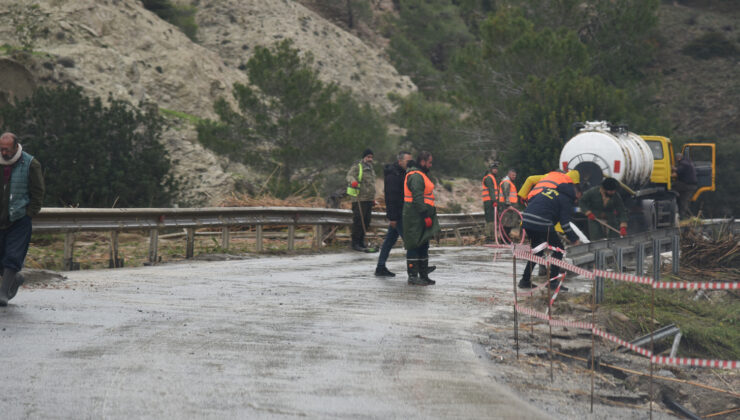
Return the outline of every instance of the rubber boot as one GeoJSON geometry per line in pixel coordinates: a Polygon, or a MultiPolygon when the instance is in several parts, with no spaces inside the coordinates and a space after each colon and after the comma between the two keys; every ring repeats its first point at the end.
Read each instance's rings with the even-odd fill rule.
{"type": "Polygon", "coordinates": [[[428,277],[429,271],[428,263],[428,259],[423,259],[419,261],[419,274],[421,278],[425,281],[427,285],[432,285],[436,284],[436,282],[428,277]]]}
{"type": "Polygon", "coordinates": [[[15,283],[11,285],[10,289],[8,293],[8,300],[12,300],[16,295],[20,286],[23,285],[25,280],[23,275],[21,273],[17,273],[15,283]]]}
{"type": "Polygon", "coordinates": [[[0,307],[4,307],[7,306],[10,299],[9,295],[9,291],[15,281],[14,273],[9,275],[9,269],[5,269],[2,280],[0,284],[0,307]]]}
{"type": "Polygon", "coordinates": [[[353,241],[351,247],[352,249],[356,251],[363,252],[365,251],[365,247],[362,246],[362,244],[356,241],[353,241]]]}
{"type": "Polygon", "coordinates": [[[375,276],[382,277],[394,277],[396,273],[389,271],[385,265],[380,266],[379,264],[376,268],[375,272],[375,276]]]}
{"type": "Polygon", "coordinates": [[[428,284],[424,280],[419,277],[419,264],[418,260],[407,260],[408,284],[413,285],[418,285],[425,286],[428,284]]]}

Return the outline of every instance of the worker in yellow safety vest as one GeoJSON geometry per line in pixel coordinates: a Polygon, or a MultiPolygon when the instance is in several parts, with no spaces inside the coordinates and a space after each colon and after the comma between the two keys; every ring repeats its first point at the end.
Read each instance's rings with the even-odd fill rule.
{"type": "Polygon", "coordinates": [[[560,171],[559,170],[550,172],[544,175],[533,175],[527,178],[518,193],[518,195],[525,204],[536,195],[549,188],[555,188],[562,183],[567,183],[580,184],[580,173],[576,170],[570,170],[566,172],[560,171]]]}

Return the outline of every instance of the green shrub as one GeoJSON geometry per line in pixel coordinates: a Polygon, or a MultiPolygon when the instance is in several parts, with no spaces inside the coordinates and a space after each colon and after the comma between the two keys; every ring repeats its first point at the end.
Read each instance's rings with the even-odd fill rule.
{"type": "Polygon", "coordinates": [[[163,122],[155,106],[141,112],[125,102],[109,98],[107,108],[99,98],[88,99],[77,86],[53,89],[40,88],[28,99],[0,108],[0,131],[11,131],[18,135],[25,150],[36,157],[42,164],[46,186],[45,205],[55,206],[108,207],[141,207],[168,206],[172,203],[177,185],[170,173],[171,164],[159,139],[163,122]]]}
{"type": "Polygon", "coordinates": [[[710,59],[716,57],[733,57],[738,54],[738,50],[736,46],[721,33],[717,32],[708,32],[692,41],[682,49],[682,53],[697,59],[710,59]]]}

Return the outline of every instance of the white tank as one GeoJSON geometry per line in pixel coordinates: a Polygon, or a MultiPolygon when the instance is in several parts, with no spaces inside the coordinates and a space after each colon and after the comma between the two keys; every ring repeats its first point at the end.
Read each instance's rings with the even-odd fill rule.
{"type": "Polygon", "coordinates": [[[653,169],[653,155],[647,143],[638,135],[623,128],[611,128],[607,122],[603,121],[585,122],[585,127],[565,144],[561,153],[559,162],[562,169],[577,169],[581,174],[581,183],[598,184],[603,176],[613,177],[633,189],[637,190],[648,183],[653,169]]]}

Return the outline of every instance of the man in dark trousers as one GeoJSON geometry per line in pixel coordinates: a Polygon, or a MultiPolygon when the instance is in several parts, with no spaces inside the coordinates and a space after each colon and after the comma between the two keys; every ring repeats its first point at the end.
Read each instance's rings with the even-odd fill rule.
{"type": "Polygon", "coordinates": [[[402,231],[403,186],[407,165],[412,158],[411,154],[406,151],[400,151],[397,156],[397,161],[384,167],[384,196],[386,207],[386,216],[389,221],[389,225],[387,233],[381,248],[375,272],[375,276],[386,276],[391,277],[396,275],[386,268],[386,262],[393,247],[402,231]]]}
{"type": "Polygon", "coordinates": [[[436,212],[434,193],[434,185],[428,177],[428,173],[432,166],[432,154],[427,151],[423,151],[418,154],[416,162],[410,161],[404,182],[404,204],[402,213],[404,246],[407,251],[408,284],[424,286],[436,284],[427,276],[431,270],[428,264],[428,252],[430,239],[439,232],[440,228],[436,212]]]}
{"type": "Polygon", "coordinates": [[[0,286],[0,306],[7,306],[9,300],[15,297],[19,287],[23,284],[23,277],[19,273],[23,267],[24,261],[28,250],[32,229],[31,218],[41,211],[45,189],[41,165],[33,156],[23,151],[22,145],[18,141],[17,135],[7,132],[0,135],[0,168],[2,168],[2,194],[0,198],[0,262],[2,266],[2,282],[0,286]]]}
{"type": "MultiPolygon", "coordinates": [[[[570,221],[575,204],[580,196],[580,191],[573,183],[562,183],[555,189],[547,189],[533,197],[523,213],[523,226],[533,248],[544,242],[564,250],[564,246],[555,229],[555,224],[560,223],[568,239],[575,244],[579,243],[577,234],[570,228],[570,221]]],[[[534,263],[528,262],[518,285],[521,288],[530,288],[535,287],[531,282],[531,274],[534,263]]],[[[557,289],[558,284],[559,266],[551,265],[549,288],[557,289]]],[[[562,259],[562,252],[552,252],[552,257],[556,259],[562,259]]],[[[541,257],[544,253],[544,249],[536,254],[541,257]]],[[[569,290],[563,286],[560,291],[569,290]]]]}
{"type": "Polygon", "coordinates": [[[691,214],[689,206],[691,200],[698,187],[698,181],[694,164],[690,159],[686,158],[680,153],[675,154],[676,165],[675,172],[676,178],[673,182],[672,188],[678,195],[679,213],[681,218],[690,218],[691,214]]]}
{"type": "Polygon", "coordinates": [[[346,179],[348,184],[347,193],[350,197],[352,202],[353,220],[353,224],[351,228],[352,249],[359,251],[367,251],[367,247],[365,243],[365,233],[369,228],[371,220],[371,213],[374,202],[375,194],[375,174],[373,166],[373,151],[367,148],[362,155],[362,159],[351,167],[347,172],[346,179]]]}

